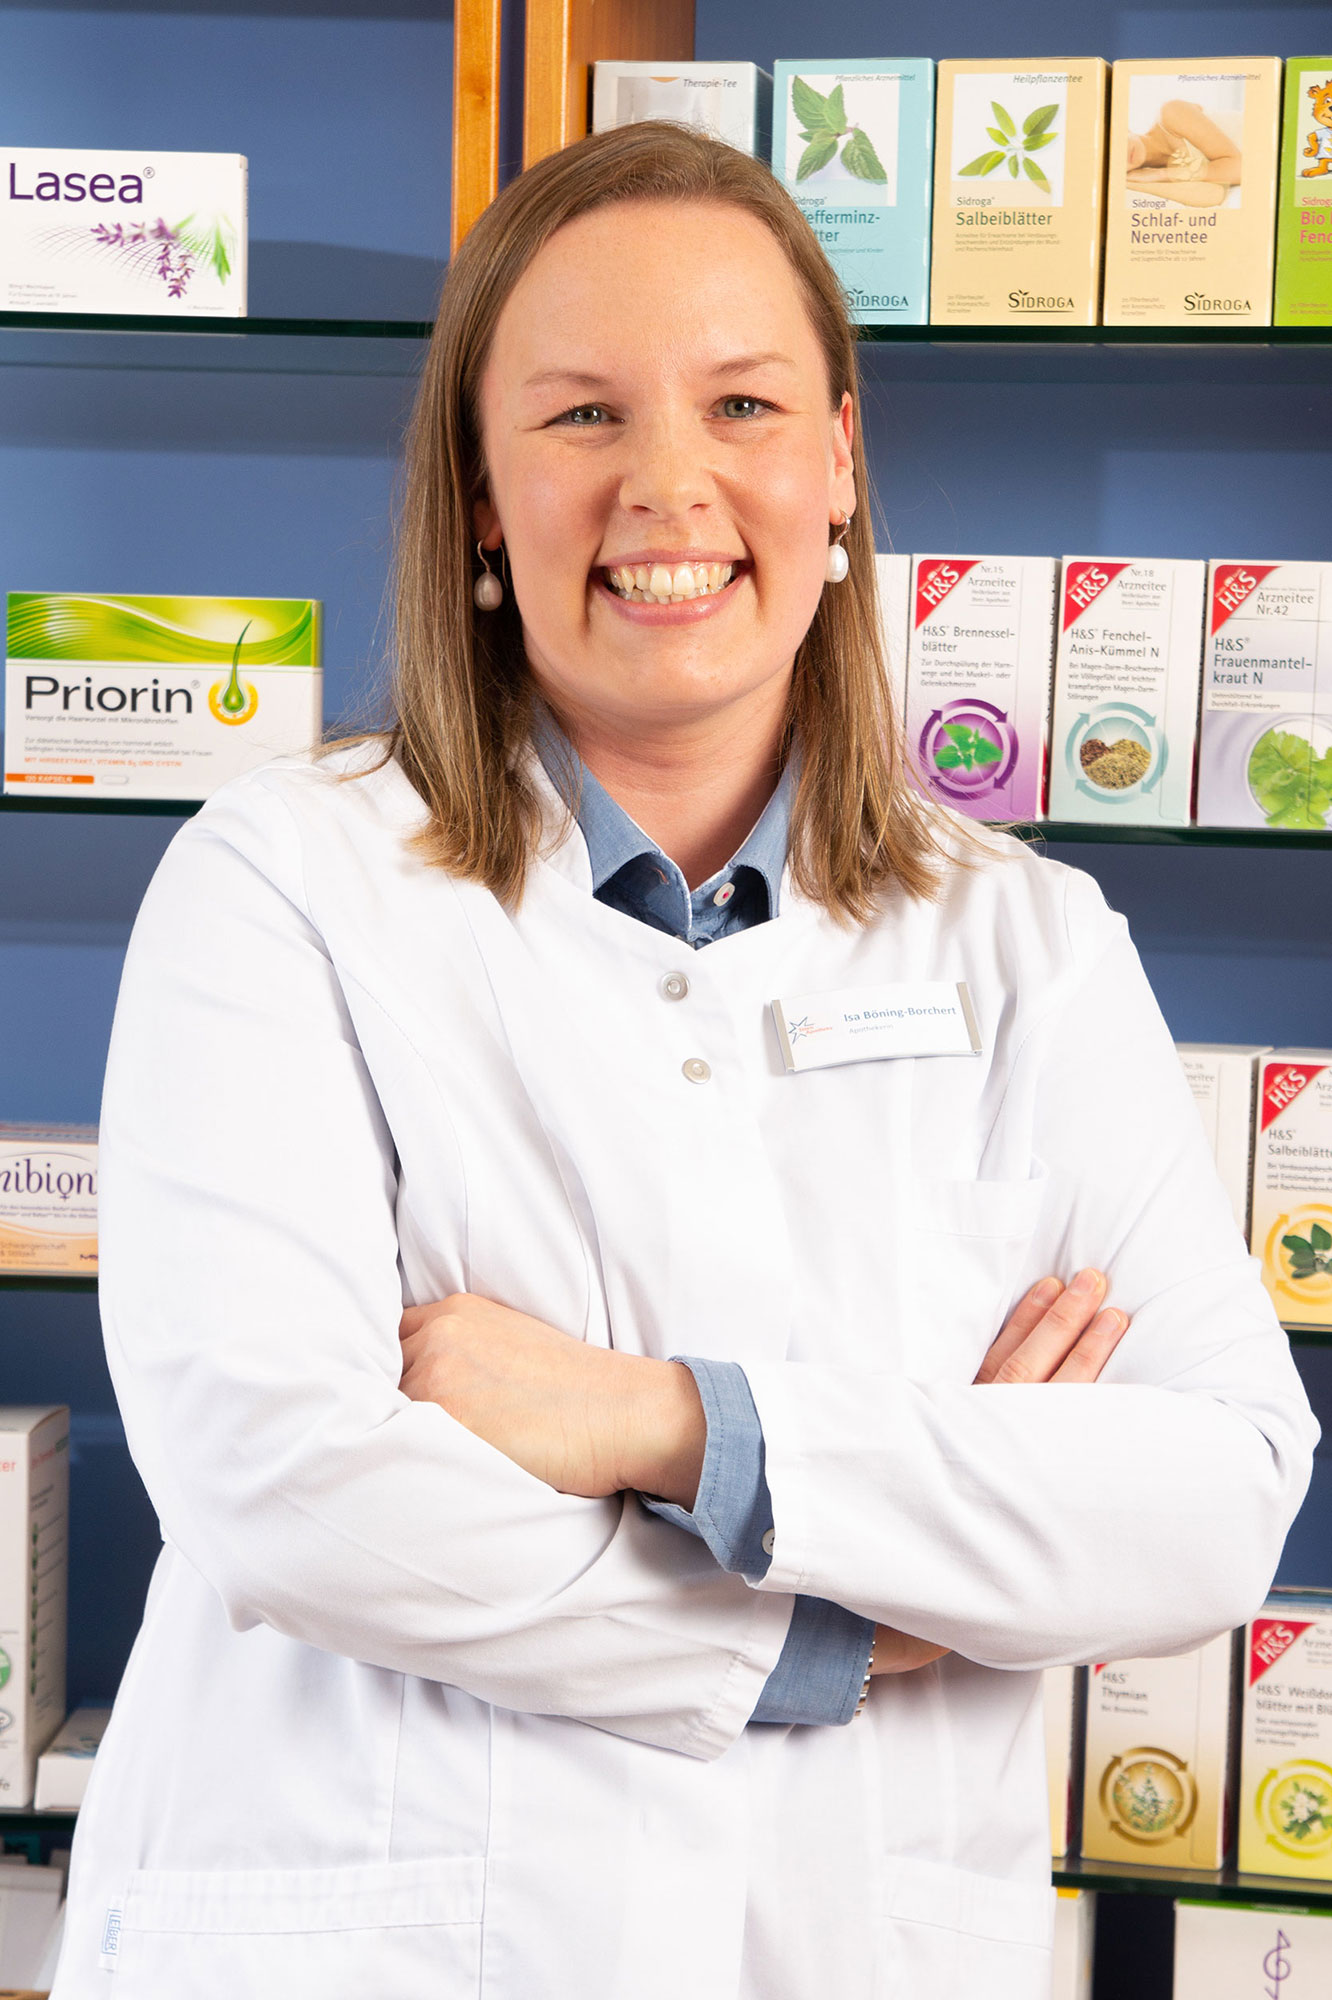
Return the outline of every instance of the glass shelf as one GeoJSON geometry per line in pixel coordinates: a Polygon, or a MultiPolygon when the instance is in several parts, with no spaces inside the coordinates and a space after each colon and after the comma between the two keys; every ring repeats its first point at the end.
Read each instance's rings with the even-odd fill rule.
{"type": "Polygon", "coordinates": [[[330,319],[254,317],[223,318],[150,315],[16,312],[0,312],[0,329],[170,335],[186,337],[299,337],[314,338],[427,340],[432,330],[431,321],[363,319],[330,319]]]}
{"type": "Polygon", "coordinates": [[[1104,1863],[1069,1856],[1055,1864],[1051,1875],[1056,1886],[1125,1894],[1178,1897],[1235,1904],[1258,1904],[1270,1906],[1305,1906],[1319,1910],[1332,1908],[1332,1882],[1239,1873],[1232,1865],[1219,1871],[1193,1871],[1155,1868],[1124,1863],[1104,1863]]]}

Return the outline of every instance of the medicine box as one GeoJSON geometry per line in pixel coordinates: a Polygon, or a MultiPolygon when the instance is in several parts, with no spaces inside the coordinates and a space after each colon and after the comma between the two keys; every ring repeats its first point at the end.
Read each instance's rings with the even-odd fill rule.
{"type": "Polygon", "coordinates": [[[32,1799],[37,1758],[57,1730],[65,1712],[68,1516],[69,1411],[64,1407],[0,1407],[0,1807],[26,1807],[32,1799]]]}
{"type": "Polygon", "coordinates": [[[596,133],[650,120],[666,120],[702,130],[740,150],[768,159],[770,144],[772,95],[772,78],[751,62],[704,62],[598,61],[593,65],[592,126],[596,133]]]}
{"type": "Polygon", "coordinates": [[[1200,731],[1197,817],[1200,824],[1305,831],[1332,826],[1332,563],[1214,560],[1210,563],[1200,731]]]}
{"type": "Polygon", "coordinates": [[[1282,1323],[1298,1329],[1332,1332],[1332,1050],[1276,1049],[1261,1060],[1255,1146],[1250,1245],[1282,1323]]]}
{"type": "Polygon", "coordinates": [[[912,621],[908,659],[907,722],[909,748],[930,788],[948,805],[982,819],[1035,819],[1044,812],[1046,746],[1049,724],[1057,566],[1051,558],[916,555],[913,562],[912,621]]]}
{"type": "Polygon", "coordinates": [[[1110,325],[1270,325],[1272,307],[1281,63],[1272,59],[1120,60],[1113,65],[1106,228],[1104,319],[1110,325]]]}
{"type": "Polygon", "coordinates": [[[930,318],[935,324],[1095,325],[1099,311],[1104,182],[1107,65],[1099,58],[1037,62],[945,60],[939,64],[930,318]]]}
{"type": "Polygon", "coordinates": [[[1325,2000],[1332,1987],[1332,1912],[1180,1900],[1175,1905],[1173,2000],[1277,2000],[1325,2000]]]}
{"type": "Polygon", "coordinates": [[[1326,326],[1332,323],[1332,56],[1286,59],[1278,201],[1274,323],[1280,326],[1326,326]]]}
{"type": "Polygon", "coordinates": [[[1091,1859],[1204,1869],[1218,1869],[1224,1860],[1233,1781],[1237,1635],[1227,1632],[1193,1653],[1169,1659],[1142,1659],[1096,1664],[1089,1672],[1084,1771],[1082,1854],[1091,1859]]]}
{"type": "Polygon", "coordinates": [[[1219,1176],[1229,1196],[1238,1227],[1247,1241],[1249,1230],[1253,1151],[1259,1061],[1269,1050],[1264,1046],[1196,1044],[1176,1044],[1176,1049],[1211,1145],[1219,1176]]]}
{"type": "Polygon", "coordinates": [[[1057,1860],[1077,1848],[1081,1734],[1085,1711],[1085,1670],[1071,1666],[1047,1668],[1043,1675],[1043,1707],[1052,1855],[1057,1860]]]}
{"type": "Polygon", "coordinates": [[[899,725],[904,725],[910,616],[910,582],[912,558],[907,554],[879,553],[875,559],[882,645],[895,718],[899,725]]]}
{"type": "Polygon", "coordinates": [[[1190,824],[1202,643],[1204,563],[1190,560],[1121,560],[1069,557],[1064,560],[1055,676],[1049,810],[1053,820],[1180,826],[1190,824]]]}
{"type": "Polygon", "coordinates": [[[778,61],[774,67],[773,167],[817,235],[846,292],[853,318],[861,323],[919,325],[928,321],[934,96],[934,65],[928,58],[888,61],[778,61]]]}
{"type": "Polygon", "coordinates": [[[279,755],[307,750],[321,729],[320,606],[316,601],[261,598],[124,596],[18,592],[9,594],[5,694],[5,788],[6,793],[202,800],[224,782],[279,755]]]}
{"type": "Polygon", "coordinates": [[[1050,1989],[1050,2000],[1092,2000],[1092,1980],[1095,1939],[1096,1895],[1092,1892],[1060,1886],[1056,1893],[1050,1989]]]}
{"type": "Polygon", "coordinates": [[[0,1275],[95,1276],[97,1269],[97,1128],[93,1126],[0,1123],[0,1275]]]}
{"type": "Polygon", "coordinates": [[[34,1810],[77,1811],[83,1802],[96,1754],[111,1716],[111,1709],[103,1707],[81,1707],[69,1716],[38,1760],[35,1785],[34,1810]]]}
{"type": "Polygon", "coordinates": [[[1240,1871],[1332,1881],[1332,1593],[1276,1590],[1246,1630],[1238,1863],[1240,1871]]]}
{"type": "Polygon", "coordinates": [[[235,154],[9,148],[0,151],[0,307],[5,311],[236,317],[246,312],[247,232],[247,161],[235,154]]]}

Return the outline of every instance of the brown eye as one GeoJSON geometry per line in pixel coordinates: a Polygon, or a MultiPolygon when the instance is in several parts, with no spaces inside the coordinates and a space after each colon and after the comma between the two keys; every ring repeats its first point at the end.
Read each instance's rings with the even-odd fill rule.
{"type": "Polygon", "coordinates": [[[607,414],[603,406],[597,405],[582,405],[565,412],[558,421],[581,427],[596,427],[601,423],[607,414]]]}

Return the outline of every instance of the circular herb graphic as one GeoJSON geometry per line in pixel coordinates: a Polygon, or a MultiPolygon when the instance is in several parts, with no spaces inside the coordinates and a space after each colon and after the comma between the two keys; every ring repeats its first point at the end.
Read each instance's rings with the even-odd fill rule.
{"type": "Polygon", "coordinates": [[[1259,736],[1250,753],[1246,772],[1249,791],[1270,827],[1286,829],[1325,830],[1332,821],[1332,728],[1312,717],[1283,717],[1259,736]]]}
{"type": "Polygon", "coordinates": [[[4,1686],[10,1678],[12,1670],[12,1664],[9,1656],[4,1650],[0,1648],[0,1687],[4,1686]]]}
{"type": "Polygon", "coordinates": [[[1288,1856],[1306,1858],[1325,1855],[1332,1847],[1332,1769],[1313,1760],[1300,1760],[1269,1772],[1260,1785],[1255,1803],[1258,1820],[1266,1831],[1267,1841],[1288,1856]]]}
{"type": "Polygon", "coordinates": [[[1080,747],[1079,756],[1084,774],[1091,783],[1104,790],[1122,790],[1141,781],[1150,767],[1151,753],[1147,745],[1136,737],[1122,736],[1109,743],[1096,737],[1086,739],[1080,747]]]}
{"type": "Polygon", "coordinates": [[[1066,756],[1069,771],[1080,790],[1108,803],[1122,803],[1155,786],[1166,764],[1166,746],[1151,714],[1130,704],[1116,700],[1103,703],[1079,719],[1067,741],[1066,756]]]}
{"type": "Polygon", "coordinates": [[[1141,1844],[1154,1845],[1171,1838],[1190,1824],[1196,1805],[1196,1787],[1184,1763],[1170,1753],[1146,1748],[1129,1752],[1125,1758],[1111,1760],[1100,1786],[1102,1809],[1126,1837],[1141,1844]]]}
{"type": "MultiPolygon", "coordinates": [[[[1332,1299],[1332,1207],[1319,1203],[1304,1204],[1276,1218],[1264,1247],[1265,1268],[1275,1277],[1278,1292],[1310,1313],[1332,1299]]],[[[1303,1317],[1297,1308],[1294,1318],[1303,1317]]]]}
{"type": "Polygon", "coordinates": [[[919,738],[919,756],[924,771],[936,787],[952,798],[964,800],[999,789],[1007,782],[1017,758],[1018,741],[1005,712],[993,704],[974,697],[948,702],[929,716],[919,738]]]}

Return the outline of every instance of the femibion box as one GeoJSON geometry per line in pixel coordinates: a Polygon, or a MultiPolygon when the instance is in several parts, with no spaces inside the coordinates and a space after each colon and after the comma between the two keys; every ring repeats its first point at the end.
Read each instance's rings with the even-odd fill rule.
{"type": "Polygon", "coordinates": [[[1286,60],[1280,170],[1277,201],[1277,234],[1274,323],[1279,326],[1326,326],[1332,323],[1332,57],[1290,58],[1286,60]]]}
{"type": "Polygon", "coordinates": [[[1206,1131],[1220,1177],[1230,1199],[1238,1227],[1248,1241],[1259,1059],[1269,1051],[1267,1046],[1194,1044],[1176,1044],[1176,1050],[1206,1131]]]}
{"type": "Polygon", "coordinates": [[[665,62],[601,60],[593,64],[592,130],[601,132],[644,121],[665,120],[690,126],[761,158],[768,158],[771,122],[772,78],[751,62],[665,62]]]}
{"type": "Polygon", "coordinates": [[[1272,307],[1281,66],[1279,58],[1208,59],[1185,65],[1175,60],[1117,60],[1113,67],[1106,222],[1104,320],[1107,325],[1270,324],[1272,307]]]}
{"type": "Polygon", "coordinates": [[[42,1276],[95,1276],[98,1262],[97,1213],[97,1130],[96,1126],[0,1123],[0,1274],[42,1276]]]}
{"type": "Polygon", "coordinates": [[[1046,1669],[1043,1674],[1043,1706],[1052,1857],[1059,1860],[1076,1847],[1078,1823],[1077,1805],[1079,1792],[1081,1727],[1085,1703],[1085,1670],[1069,1665],[1046,1669]]]}
{"type": "Polygon", "coordinates": [[[935,65],[927,58],[889,61],[778,61],[774,68],[773,167],[817,235],[846,292],[854,320],[866,324],[925,324],[928,318],[935,65]]]}
{"type": "Polygon", "coordinates": [[[1132,1660],[1094,1665],[1088,1681],[1081,1853],[1087,1858],[1205,1869],[1219,1868],[1224,1860],[1232,1788],[1237,1686],[1235,1633],[1226,1633],[1193,1653],[1169,1659],[1132,1660]]]}
{"type": "Polygon", "coordinates": [[[59,1407],[0,1407],[0,1806],[23,1807],[32,1800],[38,1756],[60,1727],[65,1710],[68,1538],[69,1410],[59,1407]]]}
{"type": "Polygon", "coordinates": [[[1200,726],[1197,819],[1203,825],[1308,831],[1332,827],[1332,563],[1216,560],[1210,564],[1200,726]]]}
{"type": "Polygon", "coordinates": [[[1263,1059],[1260,1070],[1250,1243],[1282,1323],[1297,1328],[1332,1332],[1332,1050],[1276,1049],[1263,1059]]]}
{"type": "Polygon", "coordinates": [[[5,686],[5,788],[6,793],[202,800],[225,781],[277,756],[306,749],[317,740],[321,729],[320,606],[316,601],[17,592],[9,594],[5,686]]]}
{"type": "Polygon", "coordinates": [[[1180,1900],[1175,1903],[1173,2000],[1324,2000],[1332,1990],[1332,1913],[1283,1907],[1180,1900]]]}
{"type": "Polygon", "coordinates": [[[1202,640],[1204,563],[1190,560],[1112,560],[1069,557],[1064,560],[1055,676],[1049,811],[1053,820],[1182,826],[1190,823],[1202,640]]]}
{"type": "Polygon", "coordinates": [[[1246,1630],[1238,1865],[1242,1872],[1332,1880],[1332,1594],[1325,1591],[1304,1592],[1276,1590],[1246,1630]]]}
{"type": "Polygon", "coordinates": [[[247,260],[247,161],[232,154],[11,148],[0,151],[0,308],[9,311],[228,317],[245,315],[247,260]]]}
{"type": "Polygon", "coordinates": [[[877,554],[875,558],[881,637],[895,719],[903,725],[905,714],[908,646],[910,623],[910,584],[912,559],[909,555],[890,552],[877,554]]]}
{"type": "Polygon", "coordinates": [[[930,320],[936,324],[1094,324],[1098,319],[1104,189],[1106,63],[1098,57],[1069,61],[1030,62],[945,60],[939,64],[930,320]]]}

